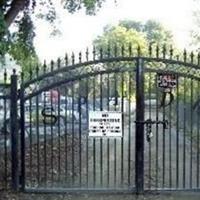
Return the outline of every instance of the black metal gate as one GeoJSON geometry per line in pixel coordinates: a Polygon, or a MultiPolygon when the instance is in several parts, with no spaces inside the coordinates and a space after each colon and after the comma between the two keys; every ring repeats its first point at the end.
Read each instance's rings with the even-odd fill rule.
{"type": "Polygon", "coordinates": [[[44,191],[48,190],[55,191],[76,191],[85,190],[118,191],[133,191],[135,187],[135,137],[134,126],[135,116],[131,114],[131,105],[129,99],[135,95],[135,86],[136,62],[131,59],[127,62],[124,61],[106,60],[101,59],[79,64],[73,64],[65,68],[58,68],[56,74],[54,70],[41,76],[36,77],[36,81],[41,80],[43,86],[28,94],[24,94],[30,84],[34,84],[35,80],[23,84],[21,95],[21,113],[23,129],[22,151],[23,159],[23,184],[26,190],[37,190],[44,191]],[[122,137],[90,137],[88,134],[88,120],[90,111],[118,111],[123,113],[122,118],[122,137]],[[125,95],[127,99],[125,103],[125,95]],[[125,92],[125,85],[127,88],[125,92]]]}
{"type": "Polygon", "coordinates": [[[199,108],[200,98],[199,87],[200,55],[196,56],[192,53],[188,56],[185,51],[182,56],[175,56],[171,48],[168,53],[165,47],[153,51],[151,46],[141,54],[140,47],[135,50],[130,46],[126,50],[124,46],[119,50],[114,46],[113,50],[109,47],[106,51],[93,49],[92,55],[87,50],[84,56],[80,52],[77,61],[73,53],[69,59],[67,55],[64,60],[58,59],[57,63],[51,62],[48,66],[45,62],[41,71],[38,67],[31,69],[29,74],[22,74],[19,97],[20,105],[21,160],[20,183],[23,190],[37,192],[94,191],[131,192],[141,193],[145,191],[184,190],[199,190],[199,147],[199,108]],[[95,111],[116,112],[121,113],[122,119],[122,137],[89,137],[89,114],[95,111]]]}

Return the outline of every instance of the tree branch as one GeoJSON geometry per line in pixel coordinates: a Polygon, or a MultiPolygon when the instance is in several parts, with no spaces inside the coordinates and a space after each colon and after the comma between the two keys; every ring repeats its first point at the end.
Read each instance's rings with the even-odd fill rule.
{"type": "Polygon", "coordinates": [[[26,4],[26,0],[13,0],[11,4],[10,8],[5,15],[4,18],[7,25],[8,28],[12,23],[19,13],[20,11],[24,9],[26,4]]]}

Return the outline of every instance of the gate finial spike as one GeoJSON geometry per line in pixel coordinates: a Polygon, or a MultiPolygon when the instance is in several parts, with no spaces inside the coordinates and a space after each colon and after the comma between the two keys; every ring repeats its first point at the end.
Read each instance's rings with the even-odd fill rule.
{"type": "Polygon", "coordinates": [[[43,73],[46,73],[47,65],[46,64],[46,60],[44,60],[43,69],[43,73]]]}
{"type": "Polygon", "coordinates": [[[117,57],[118,47],[117,49],[117,44],[115,42],[114,47],[114,57],[117,57]]]}
{"type": "Polygon", "coordinates": [[[194,55],[193,50],[190,55],[191,63],[193,63],[194,59],[194,55]]]}
{"type": "Polygon", "coordinates": [[[141,48],[139,44],[138,43],[137,52],[138,56],[142,55],[141,54],[141,48]]]}
{"type": "Polygon", "coordinates": [[[183,59],[185,63],[187,60],[187,52],[185,48],[184,50],[183,55],[183,59]]]}
{"type": "Polygon", "coordinates": [[[37,63],[36,68],[36,75],[38,78],[39,70],[39,65],[37,63]]]}
{"type": "Polygon", "coordinates": [[[197,56],[197,62],[199,66],[200,64],[200,51],[197,56]]]}
{"type": "Polygon", "coordinates": [[[148,47],[149,55],[151,58],[152,56],[152,43],[149,43],[149,49],[148,47]]]}
{"type": "Polygon", "coordinates": [[[57,68],[59,69],[61,66],[61,59],[59,57],[57,60],[57,68]]]}
{"type": "Polygon", "coordinates": [[[129,49],[128,47],[129,52],[129,56],[132,56],[132,45],[133,44],[129,43],[129,49]]]}
{"type": "Polygon", "coordinates": [[[124,57],[124,53],[125,47],[124,49],[124,44],[122,44],[121,49],[121,56],[124,57]]]}
{"type": "Polygon", "coordinates": [[[109,59],[110,55],[110,43],[108,43],[107,50],[107,56],[109,59]]]}
{"type": "Polygon", "coordinates": [[[7,80],[7,71],[8,70],[4,69],[4,82],[8,81],[7,80]]]}
{"type": "Polygon", "coordinates": [[[52,59],[50,64],[51,66],[51,73],[54,69],[54,61],[52,59]]]}
{"type": "Polygon", "coordinates": [[[93,60],[95,60],[96,54],[96,49],[94,45],[93,48],[93,52],[92,50],[93,56],[93,60]]]}
{"type": "Polygon", "coordinates": [[[29,75],[30,81],[32,78],[32,73],[33,75],[32,68],[30,65],[29,71],[29,75]]]}
{"type": "Polygon", "coordinates": [[[71,57],[72,62],[72,66],[75,62],[75,56],[73,51],[71,57]]]}
{"type": "Polygon", "coordinates": [[[89,59],[89,50],[87,46],[86,51],[86,61],[90,60],[89,59]]]}
{"type": "Polygon", "coordinates": [[[163,59],[164,58],[165,60],[166,54],[166,50],[167,52],[166,48],[166,44],[164,44],[162,48],[163,59]]]}
{"type": "Polygon", "coordinates": [[[68,58],[68,54],[66,52],[65,57],[65,66],[68,66],[68,61],[69,63],[68,58]]]}
{"type": "Polygon", "coordinates": [[[79,63],[83,62],[82,61],[82,54],[83,53],[79,52],[79,63]]]}
{"type": "Polygon", "coordinates": [[[170,45],[170,59],[172,59],[174,50],[173,51],[173,47],[174,46],[170,45]]]}
{"type": "Polygon", "coordinates": [[[160,50],[158,44],[156,46],[156,58],[159,58],[159,52],[160,50]]]}
{"type": "Polygon", "coordinates": [[[16,69],[15,68],[11,71],[13,71],[13,75],[17,74],[16,73],[16,69]]]}
{"type": "Polygon", "coordinates": [[[22,71],[20,75],[21,79],[22,84],[24,81],[24,72],[22,71]]]}
{"type": "Polygon", "coordinates": [[[103,57],[103,50],[101,46],[100,51],[100,59],[104,58],[103,57]]]}

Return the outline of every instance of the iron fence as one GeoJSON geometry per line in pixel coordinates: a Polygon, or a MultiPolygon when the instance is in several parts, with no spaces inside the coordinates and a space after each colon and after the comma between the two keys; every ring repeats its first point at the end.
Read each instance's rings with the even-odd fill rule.
{"type": "Polygon", "coordinates": [[[182,56],[175,55],[172,47],[167,51],[166,45],[162,48],[149,46],[149,48],[142,50],[139,46],[136,50],[131,46],[118,48],[114,45],[106,50],[94,48],[91,54],[87,48],[84,56],[81,52],[76,60],[74,53],[70,58],[67,54],[64,60],[59,59],[49,64],[44,63],[43,67],[35,66],[29,73],[18,75],[14,72],[8,85],[6,73],[2,86],[8,88],[8,92],[4,92],[0,99],[2,99],[2,106],[1,159],[2,167],[0,172],[4,181],[4,188],[11,184],[14,189],[20,188],[24,191],[43,192],[90,191],[131,192],[142,193],[146,191],[185,190],[199,190],[199,111],[199,89],[200,55],[188,54],[185,50],[182,56]],[[90,137],[89,132],[90,113],[96,113],[101,111],[106,113],[115,112],[121,113],[121,137],[90,137]],[[17,80],[20,80],[19,91],[17,85],[17,80]]]}

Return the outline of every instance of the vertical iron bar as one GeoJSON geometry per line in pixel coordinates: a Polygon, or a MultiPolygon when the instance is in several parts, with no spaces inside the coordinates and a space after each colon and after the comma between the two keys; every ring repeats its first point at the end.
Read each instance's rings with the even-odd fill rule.
{"type": "Polygon", "coordinates": [[[57,101],[58,99],[57,105],[58,103],[58,107],[57,109],[55,104],[55,111],[59,112],[58,113],[57,125],[58,127],[58,179],[60,185],[61,177],[61,152],[62,154],[61,149],[61,134],[60,129],[61,123],[60,123],[61,121],[59,120],[63,120],[60,118],[62,117],[60,113],[60,91],[58,87],[57,89],[58,97],[57,101]]]}
{"type": "MultiPolygon", "coordinates": [[[[117,172],[117,141],[115,137],[114,140],[114,187],[116,187],[116,186],[117,178],[116,180],[117,172]]],[[[115,94],[115,108],[114,108],[116,112],[116,108],[118,103],[118,98],[117,83],[117,75],[115,72],[114,77],[114,88],[115,92],[114,90],[115,94]]]]}
{"type": "MultiPolygon", "coordinates": [[[[163,130],[162,132],[163,142],[162,143],[163,145],[162,152],[163,150],[162,154],[163,152],[162,159],[162,188],[166,187],[165,186],[165,154],[166,156],[165,147],[165,130],[164,126],[162,126],[163,130]]],[[[166,116],[165,106],[163,106],[163,119],[161,120],[165,121],[165,114],[166,116]]]]}
{"type": "Polygon", "coordinates": [[[178,77],[177,79],[176,95],[176,112],[177,110],[176,115],[177,115],[176,118],[176,188],[180,187],[179,186],[179,88],[178,77]]]}
{"type": "Polygon", "coordinates": [[[130,185],[131,183],[130,179],[131,174],[130,170],[131,172],[131,74],[129,71],[128,86],[128,102],[129,100],[128,105],[128,116],[129,114],[128,121],[128,187],[132,186],[130,185]]]}
{"type": "Polygon", "coordinates": [[[121,76],[121,105],[122,121],[122,131],[121,146],[121,185],[123,188],[124,176],[124,74],[122,71],[121,76]]]}
{"type": "Polygon", "coordinates": [[[32,177],[33,179],[32,174],[32,169],[33,171],[32,164],[32,156],[33,158],[32,154],[33,156],[32,149],[32,142],[33,144],[32,139],[32,98],[30,98],[29,101],[29,122],[30,120],[29,125],[29,130],[30,144],[29,148],[30,152],[29,151],[30,155],[29,162],[30,168],[29,166],[30,174],[30,183],[31,181],[30,185],[32,185],[32,177]]]}
{"type": "Polygon", "coordinates": [[[11,140],[12,144],[11,148],[11,152],[12,164],[11,162],[12,168],[11,166],[12,172],[12,187],[14,190],[18,190],[19,180],[19,168],[18,170],[19,165],[18,160],[19,162],[18,155],[18,130],[17,113],[17,101],[18,97],[17,86],[17,75],[15,74],[15,70],[14,70],[12,75],[11,76],[11,104],[10,117],[11,125],[10,123],[11,136],[11,140]]]}
{"type": "MultiPolygon", "coordinates": [[[[156,144],[156,154],[155,152],[156,160],[155,167],[156,169],[155,170],[156,172],[155,177],[156,175],[155,179],[156,183],[155,184],[156,189],[158,189],[158,170],[159,166],[158,162],[159,150],[159,138],[158,129],[158,125],[156,122],[156,142],[155,140],[156,144]]],[[[156,85],[156,121],[160,120],[159,119],[159,113],[157,112],[159,112],[158,108],[159,110],[158,100],[159,102],[158,93],[158,88],[156,85]]]]}
{"type": "Polygon", "coordinates": [[[21,83],[22,81],[20,88],[20,122],[21,138],[20,142],[21,144],[21,174],[20,181],[22,190],[26,189],[25,188],[25,119],[24,110],[25,112],[24,107],[25,102],[24,99],[24,92],[25,92],[23,84],[23,74],[22,72],[21,79],[21,83]]]}
{"type": "Polygon", "coordinates": [[[191,133],[190,138],[191,141],[190,146],[190,189],[192,189],[193,183],[192,184],[193,178],[192,179],[193,173],[193,162],[192,164],[193,160],[193,114],[192,110],[193,102],[193,80],[191,77],[191,89],[190,87],[191,93],[191,97],[190,102],[191,100],[190,105],[191,105],[190,118],[190,135],[191,133]]]}
{"type": "MultiPolygon", "coordinates": [[[[111,139],[107,138],[107,187],[109,187],[110,182],[109,177],[110,179],[110,140],[111,139]]],[[[109,112],[110,108],[109,102],[110,92],[110,83],[109,81],[110,77],[108,73],[107,78],[107,109],[109,112]]]]}
{"type": "MultiPolygon", "coordinates": [[[[4,165],[5,181],[5,187],[7,190],[8,186],[8,156],[7,158],[8,154],[8,144],[7,146],[8,142],[7,144],[8,137],[7,132],[8,134],[7,125],[7,100],[5,97],[3,100],[3,109],[4,113],[3,120],[3,126],[4,142],[4,165]]],[[[4,84],[6,84],[7,78],[7,74],[5,70],[4,77],[4,84]]]]}
{"type": "MultiPolygon", "coordinates": [[[[37,127],[36,125],[37,139],[37,184],[40,185],[40,174],[41,176],[40,167],[40,162],[41,164],[40,157],[40,152],[41,154],[40,149],[40,133],[39,126],[40,126],[39,122],[40,124],[39,119],[39,114],[42,114],[40,113],[39,112],[39,99],[37,94],[36,99],[36,123],[37,127]]],[[[44,97],[45,99],[45,96],[44,97]]]]}
{"type": "MultiPolygon", "coordinates": [[[[151,140],[150,138],[149,145],[149,175],[148,180],[149,178],[148,182],[149,180],[149,189],[151,189],[151,140]]],[[[149,89],[148,87],[149,91],[149,118],[150,120],[152,116],[151,115],[151,80],[152,76],[151,78],[151,72],[149,72],[149,84],[148,82],[149,86],[149,89]]]]}
{"type": "MultiPolygon", "coordinates": [[[[51,176],[50,181],[51,179],[51,186],[55,185],[54,184],[54,151],[53,153],[54,145],[54,139],[53,124],[51,120],[50,127],[50,145],[51,149],[50,156],[50,162],[51,176]]],[[[50,106],[51,110],[50,113],[51,111],[51,116],[53,116],[53,112],[52,107],[53,109],[53,102],[51,97],[50,99],[50,106]]],[[[54,63],[55,62],[51,61],[51,72],[53,72],[54,68],[54,63]]],[[[66,54],[65,61],[67,64],[67,56],[66,54]]]]}
{"type": "MultiPolygon", "coordinates": [[[[86,175],[87,173],[86,178],[86,183],[88,188],[89,184],[89,176],[88,178],[89,174],[88,174],[89,172],[89,157],[88,152],[89,148],[88,144],[89,146],[88,141],[88,134],[86,134],[86,175]]],[[[87,119],[86,121],[88,122],[86,122],[88,126],[89,120],[89,112],[88,99],[89,87],[88,89],[89,81],[87,77],[86,82],[86,112],[87,119]]]]}
{"type": "MultiPolygon", "coordinates": [[[[200,151],[199,153],[200,148],[199,144],[200,145],[199,141],[200,143],[199,139],[200,141],[200,134],[199,127],[200,129],[199,124],[199,113],[197,113],[197,166],[195,167],[197,167],[196,171],[197,169],[197,188],[199,188],[199,177],[200,179],[199,174],[199,155],[200,151]]],[[[198,86],[197,84],[198,92],[198,98],[200,95],[200,83],[198,79],[198,86]]]]}
{"type": "Polygon", "coordinates": [[[64,106],[65,110],[65,128],[64,132],[65,140],[65,183],[67,183],[68,171],[68,148],[67,150],[68,146],[68,136],[67,138],[68,134],[68,111],[67,113],[68,109],[68,91],[66,87],[65,90],[65,108],[64,106]]]}
{"type": "MultiPolygon", "coordinates": [[[[144,125],[141,123],[136,123],[136,139],[135,143],[136,147],[136,159],[135,166],[136,172],[135,176],[136,186],[136,190],[137,194],[143,193],[144,189],[144,125]]],[[[140,58],[137,59],[136,74],[136,121],[139,122],[144,121],[144,63],[142,59],[140,58]]]]}
{"type": "Polygon", "coordinates": [[[184,100],[183,104],[184,102],[184,114],[183,118],[184,116],[183,133],[183,188],[185,188],[186,184],[185,186],[186,174],[186,79],[184,76],[184,97],[183,102],[184,100]]]}
{"type": "MultiPolygon", "coordinates": [[[[44,118],[45,121],[43,129],[44,133],[44,144],[43,142],[44,148],[44,170],[43,168],[44,172],[44,184],[46,187],[47,179],[47,138],[46,123],[46,114],[44,118]]],[[[46,108],[46,98],[45,97],[43,104],[45,110],[46,108]]],[[[51,95],[50,93],[50,97],[51,99],[51,95]]]]}
{"type": "MultiPolygon", "coordinates": [[[[100,141],[100,184],[102,188],[103,185],[103,140],[101,136],[100,141]]],[[[103,107],[102,96],[102,83],[103,85],[102,78],[102,74],[100,74],[100,111],[103,111],[103,107]]]]}
{"type": "MultiPolygon", "coordinates": [[[[93,183],[94,185],[92,186],[96,187],[96,140],[94,136],[93,141],[93,183]]],[[[95,82],[96,78],[94,75],[93,80],[93,111],[95,111],[96,105],[95,100],[96,102],[96,80],[95,82]]]]}
{"type": "Polygon", "coordinates": [[[81,105],[82,107],[81,100],[81,93],[80,95],[81,91],[81,84],[82,86],[81,82],[80,84],[81,80],[79,80],[79,91],[78,100],[79,98],[78,102],[78,106],[79,120],[79,184],[81,188],[82,182],[82,173],[81,175],[82,171],[82,162],[81,158],[82,160],[81,152],[82,148],[81,147],[81,125],[82,127],[81,120],[81,105]]]}
{"type": "MultiPolygon", "coordinates": [[[[53,187],[54,181],[54,150],[53,152],[54,146],[54,133],[53,128],[53,124],[52,122],[50,126],[51,132],[51,162],[50,160],[51,164],[51,184],[53,187]]],[[[51,116],[53,116],[53,109],[52,111],[53,107],[53,101],[51,97],[50,100],[51,112],[51,116]]]]}
{"type": "Polygon", "coordinates": [[[75,179],[75,175],[74,162],[75,155],[74,144],[74,133],[75,135],[74,128],[74,116],[73,118],[74,114],[74,84],[76,83],[72,82],[72,185],[74,186],[75,179]]]}
{"type": "Polygon", "coordinates": [[[170,103],[169,108],[169,188],[173,187],[172,186],[172,142],[171,144],[172,140],[172,118],[171,120],[172,116],[172,106],[170,103]]]}
{"type": "MultiPolygon", "coordinates": [[[[46,114],[44,117],[44,124],[43,122],[44,126],[43,129],[44,133],[43,131],[44,135],[44,143],[43,141],[44,149],[44,169],[43,167],[44,173],[44,184],[46,187],[47,181],[47,138],[46,133],[47,135],[46,130],[46,114]]],[[[45,99],[44,97],[43,108],[46,109],[46,98],[45,99]]],[[[46,92],[45,93],[45,97],[46,97],[46,92]]],[[[50,97],[51,99],[51,95],[50,93],[50,97]]]]}

